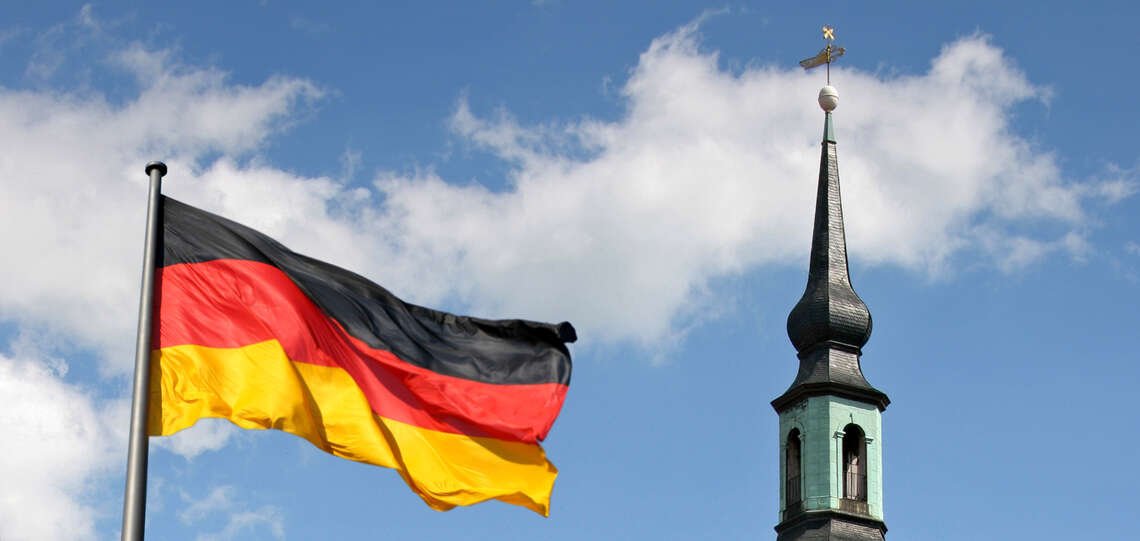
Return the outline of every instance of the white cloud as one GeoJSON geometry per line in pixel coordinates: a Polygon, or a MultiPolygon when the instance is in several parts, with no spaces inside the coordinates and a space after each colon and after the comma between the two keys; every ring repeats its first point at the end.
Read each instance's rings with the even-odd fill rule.
{"type": "MultiPolygon", "coordinates": [[[[129,367],[144,200],[142,163],[163,156],[171,167],[165,192],[261,229],[293,248],[362,272],[416,303],[462,305],[478,315],[574,321],[586,343],[625,341],[654,346],[692,324],[702,308],[715,304],[709,280],[770,264],[802,264],[808,243],[823,114],[813,102],[820,80],[793,67],[753,66],[736,73],[720,69],[716,52],[701,51],[694,23],[653,41],[620,90],[626,113],[611,121],[590,118],[523,127],[503,109],[487,120],[459,101],[451,123],[458,137],[505,160],[513,168],[506,191],[493,191],[477,183],[453,184],[428,170],[409,175],[381,171],[370,189],[346,186],[343,179],[301,177],[266,164],[256,152],[323,91],[306,80],[278,76],[253,87],[231,84],[222,70],[181,65],[173,52],[129,44],[114,51],[110,67],[137,78],[138,94],[114,105],[98,94],[0,90],[0,183],[8,196],[0,205],[0,240],[15,257],[0,270],[0,317],[69,334],[105,353],[107,374],[124,374],[129,367]]],[[[1116,202],[1134,192],[1135,172],[1113,169],[1101,180],[1066,180],[1053,156],[1020,137],[1010,124],[1010,108],[1026,100],[1047,100],[1050,91],[1034,85],[984,36],[969,36],[946,46],[926,74],[884,77],[839,67],[832,76],[843,96],[836,116],[849,244],[855,259],[938,275],[954,270],[957,259],[981,255],[998,268],[1009,270],[1031,263],[1058,246],[1077,257],[1083,250],[1088,204],[1116,202]],[[1023,233],[1021,225],[1048,222],[1053,236],[1023,233]]],[[[349,153],[346,168],[360,159],[349,153]]]]}
{"type": "MultiPolygon", "coordinates": [[[[173,181],[193,181],[200,158],[214,152],[233,157],[257,149],[266,138],[284,127],[300,105],[319,97],[322,92],[306,80],[278,77],[254,87],[229,84],[221,71],[178,65],[167,51],[150,51],[133,44],[115,55],[115,65],[139,75],[140,94],[122,105],[112,105],[99,95],[0,89],[0,184],[6,196],[0,201],[0,241],[12,255],[0,269],[0,317],[72,336],[105,353],[109,374],[125,373],[130,365],[146,193],[141,165],[156,157],[165,157],[173,169],[173,181]],[[140,77],[143,72],[154,75],[153,80],[140,77]]],[[[323,198],[331,193],[326,189],[313,195],[323,198]]],[[[276,173],[276,180],[290,175],[276,173]]],[[[290,212],[278,206],[277,213],[290,212]]]]}
{"type": "Polygon", "coordinates": [[[72,540],[95,538],[94,524],[99,512],[89,493],[92,483],[104,475],[117,456],[112,452],[117,442],[110,424],[121,419],[108,419],[99,413],[101,405],[82,389],[61,379],[67,368],[58,359],[46,362],[16,354],[11,357],[0,354],[0,394],[5,400],[5,407],[0,410],[0,432],[4,441],[0,458],[0,539],[72,540]]]}
{"type": "Polygon", "coordinates": [[[239,498],[235,497],[234,487],[226,485],[213,488],[205,498],[195,499],[186,494],[182,494],[183,501],[189,504],[179,515],[179,520],[188,525],[199,524],[212,515],[219,514],[225,515],[225,526],[218,532],[200,534],[195,538],[199,541],[221,541],[235,539],[249,539],[252,531],[265,530],[276,539],[285,539],[284,515],[278,507],[267,505],[252,509],[239,498]]]}
{"type": "Polygon", "coordinates": [[[257,509],[230,513],[225,527],[218,532],[202,534],[196,537],[196,541],[225,541],[237,539],[252,539],[251,532],[260,531],[266,531],[275,539],[285,539],[284,514],[279,508],[272,506],[263,506],[257,509]]]}
{"type": "MultiPolygon", "coordinates": [[[[454,185],[427,173],[411,176],[382,173],[374,183],[385,198],[374,229],[394,233],[388,247],[418,281],[405,289],[432,300],[447,292],[460,296],[480,314],[571,319],[586,341],[630,340],[651,345],[681,328],[709,297],[709,280],[767,264],[802,264],[808,248],[823,116],[814,101],[820,78],[791,67],[757,66],[735,74],[719,68],[717,54],[701,51],[694,24],[655,40],[642,56],[622,90],[628,111],[615,122],[588,118],[560,125],[520,126],[505,110],[483,120],[461,99],[451,123],[458,136],[514,165],[509,190],[497,194],[477,184],[454,185]]],[[[849,245],[855,259],[938,275],[952,271],[957,258],[983,256],[1000,270],[1014,270],[1060,248],[1076,258],[1085,254],[1088,200],[1113,202],[1129,195],[1133,179],[1078,182],[1064,177],[1054,156],[1019,136],[1010,122],[1010,108],[1026,100],[1049,100],[1050,90],[1032,84],[988,38],[975,35],[945,46],[926,74],[884,78],[853,69],[837,68],[832,75],[843,97],[836,115],[849,245]],[[1022,225],[1047,222],[1056,236],[1016,232],[1022,225]]]]}
{"type": "Polygon", "coordinates": [[[186,494],[182,494],[183,501],[188,504],[178,515],[180,521],[188,524],[199,520],[215,512],[223,511],[231,507],[234,493],[234,487],[227,485],[214,487],[204,498],[192,498],[186,494]]]}
{"type": "Polygon", "coordinates": [[[1098,197],[1111,204],[1116,203],[1136,193],[1140,188],[1140,167],[1135,167],[1128,169],[1120,167],[1114,164],[1109,164],[1103,177],[1092,182],[1081,185],[1083,192],[1091,197],[1098,197]]]}
{"type": "Polygon", "coordinates": [[[226,446],[229,442],[238,432],[238,428],[227,420],[213,419],[201,419],[193,426],[170,436],[151,439],[151,449],[159,448],[181,456],[187,459],[191,459],[205,452],[218,450],[226,446]]]}
{"type": "Polygon", "coordinates": [[[1031,263],[1058,252],[1068,255],[1072,261],[1084,263],[1092,249],[1085,236],[1075,232],[1070,232],[1054,240],[1041,240],[1019,235],[1011,235],[986,227],[978,227],[973,232],[973,237],[977,239],[980,250],[994,261],[998,269],[1004,272],[1014,272],[1024,268],[1031,263]]]}

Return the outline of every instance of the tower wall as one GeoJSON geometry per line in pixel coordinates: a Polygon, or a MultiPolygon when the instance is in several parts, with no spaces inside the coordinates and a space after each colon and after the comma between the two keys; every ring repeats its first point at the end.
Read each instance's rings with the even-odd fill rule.
{"type": "Polygon", "coordinates": [[[867,469],[867,508],[865,514],[883,521],[881,414],[876,406],[840,397],[825,395],[809,397],[792,405],[780,413],[780,521],[785,520],[800,510],[851,510],[850,504],[842,502],[843,488],[842,449],[844,428],[850,424],[856,424],[865,433],[867,469]],[[788,436],[794,428],[799,430],[801,439],[802,487],[802,505],[789,509],[785,485],[788,436]]]}

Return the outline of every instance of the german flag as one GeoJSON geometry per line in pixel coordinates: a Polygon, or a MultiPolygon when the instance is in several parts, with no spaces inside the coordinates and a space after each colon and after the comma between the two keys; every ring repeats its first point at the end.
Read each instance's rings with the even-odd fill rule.
{"type": "Polygon", "coordinates": [[[224,418],[243,428],[278,429],[300,436],[333,455],[397,470],[414,492],[437,511],[493,499],[527,507],[547,517],[556,470],[537,443],[546,437],[561,408],[571,376],[571,361],[565,343],[575,341],[574,327],[517,320],[489,320],[457,316],[405,303],[381,287],[350,271],[295,253],[257,231],[164,196],[162,206],[163,237],[157,279],[148,425],[150,435],[171,435],[206,417],[224,418]]]}

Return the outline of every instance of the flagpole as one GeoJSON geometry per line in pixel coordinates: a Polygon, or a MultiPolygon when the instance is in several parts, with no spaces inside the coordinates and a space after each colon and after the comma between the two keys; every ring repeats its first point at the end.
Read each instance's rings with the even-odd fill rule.
{"type": "Polygon", "coordinates": [[[132,406],[121,541],[142,541],[144,534],[148,451],[148,428],[150,360],[155,272],[160,230],[161,179],[168,172],[165,163],[155,161],[147,164],[145,170],[149,177],[149,193],[143,269],[140,296],[132,406]]]}

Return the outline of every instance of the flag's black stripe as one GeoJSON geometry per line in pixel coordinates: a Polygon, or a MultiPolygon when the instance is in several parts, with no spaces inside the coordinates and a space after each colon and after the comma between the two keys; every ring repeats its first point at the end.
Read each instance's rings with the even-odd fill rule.
{"type": "Polygon", "coordinates": [[[553,383],[569,384],[571,369],[570,356],[564,344],[576,340],[575,331],[569,323],[550,324],[519,320],[488,320],[450,314],[406,303],[378,285],[352,272],[293,252],[267,236],[245,226],[164,196],[162,266],[204,262],[222,259],[236,259],[263,262],[281,269],[323,312],[340,323],[348,333],[375,348],[388,351],[405,361],[442,374],[488,383],[515,384],[553,383]]]}

